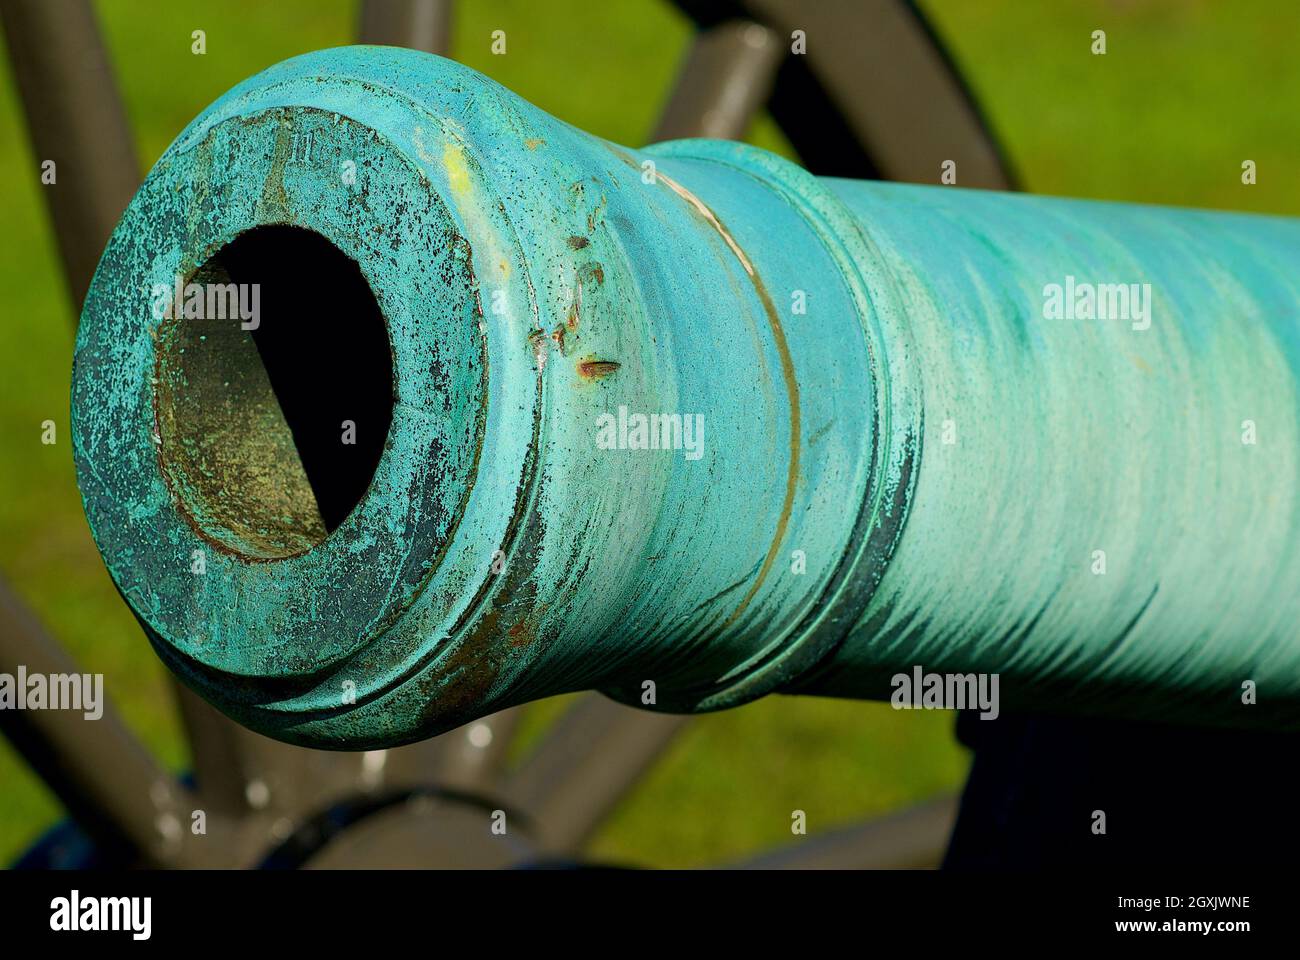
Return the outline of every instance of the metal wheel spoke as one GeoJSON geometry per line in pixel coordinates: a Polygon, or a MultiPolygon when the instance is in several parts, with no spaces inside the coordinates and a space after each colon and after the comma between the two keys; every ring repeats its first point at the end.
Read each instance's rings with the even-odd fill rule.
{"type": "MultiPolygon", "coordinates": [[[[109,851],[124,859],[163,864],[191,863],[199,856],[189,832],[191,797],[132,734],[105,695],[98,719],[87,719],[84,710],[0,710],[0,728],[82,826],[109,851]]],[[[18,597],[0,579],[0,671],[17,677],[21,666],[27,675],[69,675],[83,672],[47,633],[18,597]]]]}
{"type": "Polygon", "coordinates": [[[188,742],[196,790],[208,807],[232,815],[241,815],[247,807],[245,778],[241,769],[235,729],[223,716],[194,693],[180,683],[173,683],[183,728],[188,742]]]}
{"type": "Polygon", "coordinates": [[[360,43],[407,47],[444,56],[450,45],[452,0],[363,0],[358,34],[360,43]]]}
{"type": "Polygon", "coordinates": [[[499,869],[518,865],[534,858],[535,853],[523,832],[508,825],[505,833],[493,834],[491,810],[432,796],[417,796],[364,818],[333,838],[302,865],[309,869],[499,869]]]}
{"type": "Polygon", "coordinates": [[[957,796],[944,796],[893,815],[813,836],[781,849],[728,866],[740,869],[924,869],[939,867],[957,815],[958,800],[957,796]]]}
{"type": "Polygon", "coordinates": [[[697,137],[738,140],[744,136],[753,117],[767,100],[785,49],[778,36],[765,26],[749,21],[731,21],[699,32],[681,69],[652,139],[656,141],[697,137]]]}
{"type": "Polygon", "coordinates": [[[51,3],[46,0],[0,0],[0,18],[6,33],[9,54],[37,161],[55,161],[55,183],[40,188],[49,206],[74,306],[78,311],[107,240],[139,183],[139,167],[124,108],[108,61],[91,4],[86,0],[51,3]]]}
{"type": "Polygon", "coordinates": [[[503,794],[507,802],[529,814],[541,846],[548,851],[565,853],[577,850],[687,723],[687,717],[642,711],[627,707],[594,693],[585,695],[556,722],[540,745],[508,780],[503,794]]]}
{"type": "Polygon", "coordinates": [[[351,795],[367,786],[367,755],[310,750],[270,739],[235,723],[178,682],[176,686],[178,704],[190,749],[196,784],[204,803],[224,814],[240,817],[254,811],[291,819],[314,813],[336,798],[351,795]]]}
{"type": "Polygon", "coordinates": [[[959,185],[992,189],[1009,189],[1011,185],[1004,159],[988,132],[973,101],[928,25],[907,0],[883,0],[867,5],[841,0],[812,4],[795,0],[745,0],[745,8],[778,31],[785,44],[795,28],[806,32],[807,54],[789,58],[770,107],[807,165],[820,175],[863,176],[868,171],[843,167],[854,162],[850,152],[830,141],[817,127],[846,124],[879,176],[892,180],[937,182],[944,160],[957,162],[959,185]],[[830,99],[825,115],[809,108],[814,98],[807,79],[795,75],[806,67],[830,99]]]}
{"type": "Polygon", "coordinates": [[[497,784],[521,712],[513,707],[468,724],[428,741],[388,750],[384,765],[385,783],[391,787],[435,786],[467,792],[490,792],[497,784]]]}

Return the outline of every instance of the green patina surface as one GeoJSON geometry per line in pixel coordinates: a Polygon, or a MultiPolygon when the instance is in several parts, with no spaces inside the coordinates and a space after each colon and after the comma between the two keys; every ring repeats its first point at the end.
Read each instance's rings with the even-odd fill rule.
{"type": "MultiPolygon", "coordinates": [[[[1300,519],[1294,502],[1300,445],[1299,224],[1290,220],[823,180],[752,147],[697,141],[629,152],[560,123],[464,66],[402,50],[344,47],[290,60],[238,86],[192,122],[154,168],[106,250],[82,318],[73,388],[74,444],[87,515],[112,575],[166,662],[213,702],[258,730],[303,743],[354,748],[424,737],[510,704],[592,686],[634,703],[653,680],[659,709],[722,708],[777,690],[887,696],[890,673],[925,669],[1000,672],[1004,702],[1292,727],[1300,717],[1300,519]],[[193,274],[237,235],[275,223],[318,232],[358,265],[385,319],[392,350],[394,409],[386,447],[368,494],[336,531],[307,549],[266,550],[247,491],[212,482],[207,458],[247,460],[237,438],[274,433],[267,401],[231,403],[233,429],[196,439],[174,429],[197,374],[174,355],[183,336],[150,313],[149,289],[193,274]],[[1150,322],[1045,317],[1044,288],[1070,278],[1093,284],[1150,284],[1150,322]],[[621,411],[703,418],[702,451],[602,449],[597,425],[621,411]],[[1259,683],[1260,706],[1240,707],[1242,681],[1259,683]],[[1241,442],[1248,419],[1260,442],[1241,442]]],[[[311,524],[288,470],[282,492],[311,524]]]]}

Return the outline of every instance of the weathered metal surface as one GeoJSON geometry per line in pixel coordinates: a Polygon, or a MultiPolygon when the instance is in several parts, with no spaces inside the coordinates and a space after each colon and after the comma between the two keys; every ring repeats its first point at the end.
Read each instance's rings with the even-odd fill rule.
{"type": "MultiPolygon", "coordinates": [[[[410,741],[537,697],[589,687],[670,712],[721,708],[778,690],[887,697],[890,674],[912,670],[999,672],[1002,703],[1290,727],[1300,722],[1300,517],[1297,513],[1300,224],[1292,220],[818,179],[754,147],[687,140],[631,152],[557,122],[480,75],[448,61],[397,49],[345,48],[295,58],[241,84],[193,121],[152,171],[107,247],[83,314],[73,386],[75,453],[89,521],[110,571],[169,666],[223,710],[270,736],[348,749],[410,741]],[[290,483],[298,466],[265,395],[213,372],[254,373],[229,326],[208,340],[151,312],[150,289],[194,277],[238,235],[276,223],[315,232],[358,266],[378,306],[392,353],[392,421],[374,479],[356,508],[328,535],[261,508],[240,469],[277,470],[290,483]],[[1091,284],[1151,284],[1151,321],[1045,319],[1044,289],[1069,277],[1091,284]],[[680,434],[678,449],[629,449],[621,424],[652,413],[702,419],[702,435],[680,434]],[[206,392],[208,435],[184,430],[187,388],[200,377],[206,392]],[[1259,704],[1241,705],[1245,680],[1258,683],[1259,704]],[[1241,442],[1249,419],[1259,443],[1241,442]]],[[[251,281],[286,283],[269,257],[251,281]]],[[[290,282],[324,282],[297,261],[290,282]]],[[[322,317],[301,326],[305,346],[322,317]]]]}

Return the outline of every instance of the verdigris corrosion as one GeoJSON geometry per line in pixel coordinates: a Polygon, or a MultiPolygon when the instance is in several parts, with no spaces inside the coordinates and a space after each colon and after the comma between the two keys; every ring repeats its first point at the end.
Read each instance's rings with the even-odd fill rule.
{"type": "MultiPolygon", "coordinates": [[[[748,145],[693,140],[628,151],[556,121],[479,74],[437,57],[389,48],[342,48],[294,58],[237,86],[190,124],[153,169],[110,241],[85,304],[72,383],[75,453],[88,519],[111,574],[168,666],[221,709],[265,734],[316,746],[356,748],[410,741],[536,697],[592,687],[631,703],[679,712],[722,708],[776,691],[886,697],[895,672],[997,672],[1006,704],[1281,728],[1300,724],[1300,290],[1300,222],[1284,219],[817,178],[748,145]],[[288,259],[295,230],[327,243],[360,272],[391,368],[377,383],[392,417],[368,490],[332,529],[299,432],[288,427],[264,342],[151,310],[150,291],[197,279],[234,282],[235,244],[287,228],[240,276],[289,290],[336,282],[344,271],[288,259]],[[699,425],[697,457],[679,447],[681,425],[699,425]]],[[[315,349],[319,316],[354,300],[329,294],[290,333],[315,349]]]]}

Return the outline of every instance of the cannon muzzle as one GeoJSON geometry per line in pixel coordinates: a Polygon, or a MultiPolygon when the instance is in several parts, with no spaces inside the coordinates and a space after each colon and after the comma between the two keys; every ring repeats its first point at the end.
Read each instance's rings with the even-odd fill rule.
{"type": "Polygon", "coordinates": [[[749,145],[699,140],[628,150],[559,122],[477,73],[436,56],[360,46],[297,57],[242,83],[192,121],[153,169],[110,240],[87,298],[77,343],[72,402],[76,461],[88,519],[109,571],[168,667],[222,710],[268,736],[347,749],[411,741],[536,697],[593,687],[630,704],[674,712],[726,708],[775,691],[900,699],[900,676],[995,675],[1001,704],[1233,725],[1300,726],[1300,221],[817,177],[749,145]]]}

